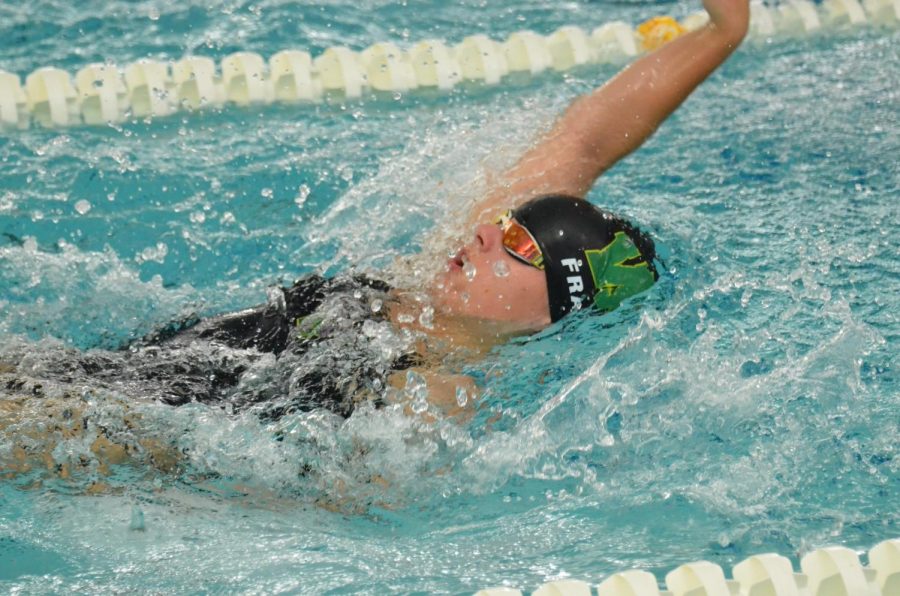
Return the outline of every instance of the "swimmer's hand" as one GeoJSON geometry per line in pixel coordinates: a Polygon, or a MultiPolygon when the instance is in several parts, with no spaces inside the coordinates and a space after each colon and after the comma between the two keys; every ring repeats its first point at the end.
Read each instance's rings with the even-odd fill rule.
{"type": "Polygon", "coordinates": [[[748,0],[704,0],[703,5],[710,17],[710,27],[733,41],[737,45],[744,37],[748,31],[750,17],[748,0]]]}

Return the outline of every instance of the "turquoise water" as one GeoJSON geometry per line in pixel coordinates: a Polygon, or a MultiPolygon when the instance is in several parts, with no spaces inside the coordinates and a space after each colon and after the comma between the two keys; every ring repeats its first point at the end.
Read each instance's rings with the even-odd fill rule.
{"type": "MultiPolygon", "coordinates": [[[[591,200],[634,219],[657,238],[668,273],[650,293],[611,316],[574,318],[532,340],[503,346],[472,371],[487,387],[474,421],[425,424],[390,410],[360,411],[344,423],[314,413],[289,419],[279,428],[203,406],[175,408],[141,402],[139,395],[84,395],[83,406],[93,420],[123,435],[146,433],[186,451],[189,465],[177,474],[134,465],[65,480],[23,474],[0,481],[0,588],[27,592],[120,591],[464,592],[503,582],[525,588],[568,575],[594,582],[617,570],[638,566],[662,574],[686,560],[709,559],[726,567],[751,554],[772,550],[793,557],[827,543],[863,549],[900,533],[900,365],[899,102],[900,34],[864,27],[802,39],[747,43],[641,150],[608,173],[591,193],[591,200]],[[142,416],[142,431],[126,426],[123,403],[142,416]],[[101,495],[85,494],[94,479],[109,486],[101,495]]],[[[33,362],[66,361],[73,349],[109,348],[190,313],[216,313],[260,303],[268,287],[308,272],[389,267],[395,258],[427,249],[445,211],[458,212],[483,188],[484,174],[508,164],[571,98],[608,78],[615,67],[598,66],[487,89],[465,87],[443,97],[411,94],[301,107],[234,108],[112,128],[35,129],[0,136],[0,360],[25,353],[33,362]]],[[[322,49],[338,42],[359,50],[376,41],[456,40],[477,31],[501,38],[524,26],[546,34],[562,24],[596,25],[695,8],[690,4],[516,3],[333,3],[322,6],[274,2],[198,4],[37,2],[24,7],[0,6],[0,68],[22,74],[50,63],[73,71],[87,62],[201,54],[219,58],[234,50],[322,49]]],[[[52,453],[57,463],[86,455],[86,446],[70,439],[52,453]]]]}

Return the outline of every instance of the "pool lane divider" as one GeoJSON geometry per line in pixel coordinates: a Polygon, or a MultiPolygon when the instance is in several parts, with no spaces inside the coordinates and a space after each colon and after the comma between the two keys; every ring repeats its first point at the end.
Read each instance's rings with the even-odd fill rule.
{"type": "MultiPolygon", "coordinates": [[[[777,554],[763,554],[752,556],[735,565],[732,570],[732,579],[726,579],[724,571],[716,564],[705,561],[684,564],[669,572],[665,578],[666,590],[660,590],[656,576],[640,569],[613,574],[595,587],[581,580],[568,579],[545,583],[532,592],[533,596],[888,596],[900,596],[900,538],[882,542],[868,551],[868,566],[862,566],[857,552],[845,547],[825,547],[806,554],[801,560],[801,572],[795,572],[789,559],[777,554]]],[[[480,590],[475,596],[522,596],[522,592],[516,588],[499,587],[480,590]]]]}
{"type": "MultiPolygon", "coordinates": [[[[586,64],[623,62],[657,47],[684,33],[702,27],[709,17],[702,11],[678,21],[670,17],[655,17],[635,27],[620,21],[600,25],[589,34],[577,26],[564,26],[546,37],[532,31],[518,31],[500,43],[482,34],[471,35],[452,47],[439,40],[423,40],[404,50],[389,42],[377,43],[359,53],[344,47],[331,47],[315,58],[303,50],[284,50],[266,59],[253,52],[238,52],[225,57],[218,66],[210,57],[189,56],[171,63],[142,59],[121,69],[110,63],[88,65],[78,71],[73,79],[67,71],[52,67],[40,68],[26,76],[24,86],[17,74],[0,70],[0,130],[27,129],[33,122],[46,128],[112,124],[234,104],[240,106],[321,101],[327,95],[355,99],[370,91],[400,94],[424,88],[448,91],[465,80],[495,86],[512,73],[536,75],[548,70],[563,71],[586,64]]],[[[774,8],[755,1],[751,4],[750,38],[767,39],[777,35],[809,35],[823,30],[872,24],[895,26],[900,22],[900,0],[824,0],[819,6],[808,0],[787,0],[774,8]]]]}

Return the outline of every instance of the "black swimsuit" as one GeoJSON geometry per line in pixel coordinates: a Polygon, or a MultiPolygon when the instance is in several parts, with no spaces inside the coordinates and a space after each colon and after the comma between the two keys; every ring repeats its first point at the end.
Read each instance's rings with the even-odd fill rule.
{"type": "Polygon", "coordinates": [[[390,373],[414,366],[418,359],[411,347],[411,338],[398,332],[386,317],[384,305],[390,288],[386,283],[361,276],[328,279],[315,275],[303,278],[289,288],[285,288],[266,304],[250,309],[203,320],[172,333],[157,336],[149,342],[165,349],[207,345],[274,355],[274,362],[257,359],[244,370],[227,365],[220,370],[204,370],[209,381],[199,393],[195,384],[189,392],[186,387],[172,386],[163,400],[171,404],[182,404],[193,400],[207,402],[225,401],[238,410],[255,405],[265,417],[277,418],[289,412],[325,408],[347,418],[360,400],[369,399],[380,405],[390,373]]]}
{"type": "Polygon", "coordinates": [[[205,319],[195,319],[168,327],[117,352],[94,350],[81,354],[73,361],[61,363],[53,376],[77,383],[90,379],[101,382],[105,388],[130,395],[149,397],[175,406],[195,402],[221,405],[230,411],[252,410],[265,419],[276,419],[288,413],[324,408],[347,418],[361,400],[382,404],[390,374],[414,366],[419,360],[414,351],[412,333],[396,329],[387,318],[384,307],[390,287],[383,282],[360,276],[344,276],[328,279],[313,274],[275,293],[269,302],[258,307],[205,319]]]}

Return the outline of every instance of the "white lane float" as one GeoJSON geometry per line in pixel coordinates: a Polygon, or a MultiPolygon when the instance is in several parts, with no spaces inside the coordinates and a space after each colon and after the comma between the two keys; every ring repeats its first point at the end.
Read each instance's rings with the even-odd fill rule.
{"type": "MultiPolygon", "coordinates": [[[[726,578],[722,568],[706,560],[680,565],[665,576],[666,589],[661,591],[657,578],[651,573],[641,570],[630,570],[612,574],[595,587],[576,579],[555,580],[544,584],[531,593],[537,596],[586,596],[595,593],[599,596],[898,596],[900,592],[900,539],[889,539],[873,547],[868,554],[869,565],[864,568],[855,552],[845,547],[825,547],[806,554],[801,560],[802,573],[795,572],[788,558],[772,553],[754,555],[733,566],[733,579],[726,578]]],[[[476,596],[521,596],[522,590],[510,587],[495,587],[476,592],[476,596]]]]}
{"type": "Polygon", "coordinates": [[[28,101],[18,76],[4,71],[0,71],[0,129],[6,128],[13,129],[24,129],[28,127],[30,116],[28,109],[28,101]]]}
{"type": "Polygon", "coordinates": [[[77,93],[71,81],[69,73],[61,69],[46,66],[35,71],[26,77],[25,90],[28,108],[35,120],[47,128],[71,126],[80,122],[80,107],[77,93]]]}
{"type": "Polygon", "coordinates": [[[544,37],[532,31],[520,31],[512,34],[502,45],[509,72],[526,72],[533,75],[539,74],[545,70],[552,67],[553,60],[544,37]]]}
{"type": "Polygon", "coordinates": [[[442,90],[452,89],[462,78],[462,69],[451,50],[441,40],[424,40],[413,45],[408,52],[410,62],[419,86],[424,87],[435,87],[442,90]]]}
{"type": "Polygon", "coordinates": [[[83,68],[76,73],[75,82],[80,104],[82,118],[86,124],[97,125],[108,123],[116,123],[124,121],[130,105],[126,86],[118,69],[114,65],[100,64],[92,64],[83,68]]]}
{"type": "Polygon", "coordinates": [[[359,56],[348,48],[340,46],[327,49],[324,53],[313,61],[314,69],[322,89],[331,92],[340,92],[349,98],[358,98],[362,96],[362,91],[366,84],[366,77],[359,56]]]}
{"type": "Polygon", "coordinates": [[[321,94],[321,89],[318,81],[313,75],[313,64],[311,55],[307,52],[296,50],[284,50],[273,55],[269,60],[269,68],[273,99],[283,103],[293,103],[305,101],[315,101],[321,94]]]}
{"type": "Polygon", "coordinates": [[[595,52],[589,37],[584,30],[576,26],[563,26],[547,37],[546,44],[551,57],[553,68],[558,71],[563,71],[595,61],[595,52]]]}
{"type": "Polygon", "coordinates": [[[413,89],[418,86],[415,72],[407,54],[397,46],[391,43],[382,42],[372,45],[361,53],[361,59],[369,86],[373,89],[379,91],[397,91],[401,92],[413,89]]]}
{"type": "Polygon", "coordinates": [[[605,24],[593,30],[591,37],[595,50],[595,55],[599,61],[612,62],[633,57],[639,53],[639,47],[634,29],[626,23],[618,21],[605,24]]]}
{"type": "MultiPolygon", "coordinates": [[[[74,81],[66,71],[56,68],[39,68],[27,76],[23,87],[18,74],[0,71],[0,130],[25,129],[34,121],[45,127],[65,127],[82,123],[99,125],[136,118],[166,117],[180,110],[217,109],[228,103],[239,106],[320,101],[324,95],[358,99],[368,90],[379,92],[404,92],[430,88],[448,92],[464,79],[486,85],[499,85],[511,72],[536,76],[549,69],[564,71],[584,64],[626,61],[708,24],[708,14],[698,11],[678,20],[664,16],[651,18],[636,27],[621,21],[605,23],[588,34],[577,26],[564,26],[546,36],[527,30],[513,33],[502,43],[480,34],[468,36],[453,47],[434,39],[420,41],[405,49],[393,43],[376,43],[359,53],[343,46],[329,48],[316,58],[299,49],[286,49],[267,59],[253,52],[238,52],[223,58],[219,64],[205,56],[187,56],[170,65],[156,60],[140,60],[120,70],[110,64],[91,64],[79,70],[74,81]]],[[[775,6],[752,0],[750,38],[770,39],[777,35],[806,35],[836,27],[856,26],[868,23],[884,26],[900,24],[900,0],[825,0],[818,6],[811,0],[786,0],[775,6]]]]}
{"type": "Polygon", "coordinates": [[[482,34],[468,36],[453,49],[454,55],[460,66],[462,77],[467,80],[480,81],[486,84],[497,84],[508,72],[508,68],[502,48],[499,43],[482,34]]]}
{"type": "Polygon", "coordinates": [[[241,106],[270,103],[273,97],[270,80],[266,71],[266,63],[261,55],[250,52],[238,52],[228,56],[222,60],[221,66],[222,72],[222,82],[226,100],[241,106]]]}
{"type": "Polygon", "coordinates": [[[167,116],[177,111],[174,93],[174,82],[165,63],[152,60],[140,60],[125,68],[124,78],[133,115],[137,117],[162,117],[167,116]]]}
{"type": "Polygon", "coordinates": [[[222,84],[216,74],[216,66],[214,61],[207,57],[194,56],[185,58],[174,63],[172,67],[172,74],[175,87],[176,98],[181,106],[188,110],[196,110],[207,107],[216,107],[224,104],[226,97],[222,84]]]}

